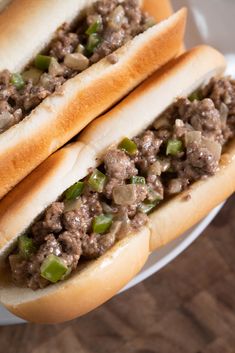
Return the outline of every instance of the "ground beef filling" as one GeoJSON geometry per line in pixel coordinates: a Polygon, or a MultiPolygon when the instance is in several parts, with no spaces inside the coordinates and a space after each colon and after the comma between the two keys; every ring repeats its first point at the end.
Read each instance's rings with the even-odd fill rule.
{"type": "Polygon", "coordinates": [[[120,239],[131,231],[139,229],[148,222],[148,214],[164,200],[183,191],[195,181],[215,174],[218,168],[223,146],[235,135],[235,82],[229,78],[213,79],[205,88],[188,98],[181,98],[163,114],[163,119],[157,119],[151,127],[132,140],[124,139],[120,145],[107,151],[104,156],[104,164],[97,170],[91,170],[91,174],[84,180],[67,190],[59,202],[53,203],[40,218],[33,224],[27,236],[33,244],[33,251],[25,257],[20,252],[18,247],[9,258],[14,282],[20,286],[27,286],[33,289],[42,288],[50,284],[50,280],[42,275],[42,266],[49,256],[53,254],[65,265],[69,273],[77,268],[79,261],[84,260],[94,259],[102,255],[120,239]],[[106,217],[106,228],[99,228],[95,222],[102,217],[106,217]]]}
{"type": "Polygon", "coordinates": [[[59,29],[46,54],[47,58],[38,57],[34,64],[21,74],[13,74],[6,70],[0,73],[0,133],[5,131],[22,120],[26,116],[48,96],[60,88],[63,83],[88,67],[92,64],[107,56],[111,63],[116,63],[117,59],[116,55],[112,53],[128,41],[154,24],[153,20],[139,8],[139,4],[137,0],[102,0],[94,3],[87,11],[85,18],[79,21],[75,28],[65,24],[59,29]]]}

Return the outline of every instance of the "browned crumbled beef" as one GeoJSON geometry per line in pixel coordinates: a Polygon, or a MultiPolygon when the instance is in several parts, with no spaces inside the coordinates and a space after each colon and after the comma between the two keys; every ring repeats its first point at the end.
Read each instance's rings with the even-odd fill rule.
{"type": "MultiPolygon", "coordinates": [[[[201,175],[213,175],[216,171],[218,167],[218,163],[215,159],[213,155],[207,148],[203,147],[199,147],[191,146],[191,147],[187,149],[187,164],[197,170],[200,170],[201,175]]],[[[194,179],[196,178],[191,178],[194,179]]]]}
{"type": "Polygon", "coordinates": [[[204,136],[218,141],[223,144],[222,126],[219,111],[215,107],[213,101],[210,99],[204,99],[201,101],[195,101],[191,104],[192,108],[190,123],[196,131],[201,131],[204,136]]]}
{"type": "Polygon", "coordinates": [[[8,86],[10,82],[11,78],[11,74],[8,70],[4,70],[0,72],[0,85],[3,86],[8,86]]]}
{"type": "Polygon", "coordinates": [[[100,253],[99,240],[101,237],[101,235],[99,234],[90,234],[92,235],[87,235],[83,238],[82,245],[82,251],[84,256],[89,259],[96,258],[98,257],[100,253]]]}
{"type": "Polygon", "coordinates": [[[98,62],[100,59],[107,56],[123,45],[125,40],[125,32],[122,28],[117,32],[108,32],[104,35],[104,39],[101,45],[96,49],[94,53],[90,59],[91,62],[94,63],[98,62]]]}
{"type": "Polygon", "coordinates": [[[185,187],[184,183],[184,179],[178,178],[174,178],[176,179],[171,179],[168,184],[166,190],[167,194],[172,195],[180,193],[184,188],[185,187]]]}
{"type": "Polygon", "coordinates": [[[102,41],[100,45],[96,48],[94,54],[90,57],[91,62],[97,62],[102,58],[108,55],[120,47],[130,39],[147,29],[146,28],[146,24],[148,19],[144,13],[140,9],[138,1],[132,0],[122,1],[118,1],[102,0],[94,4],[93,13],[92,12],[93,17],[99,15],[101,16],[101,23],[103,24],[101,32],[102,41]]]}
{"type": "Polygon", "coordinates": [[[81,233],[77,231],[66,231],[59,235],[58,240],[61,246],[63,251],[62,256],[64,261],[67,266],[73,269],[76,269],[79,260],[82,253],[82,247],[81,249],[82,244],[81,239],[81,233]]]}
{"type": "Polygon", "coordinates": [[[145,185],[137,184],[136,186],[135,184],[136,196],[136,203],[138,204],[146,199],[148,194],[148,189],[147,185],[145,185]]]}
{"type": "Polygon", "coordinates": [[[229,115],[235,115],[235,80],[232,79],[228,77],[223,77],[225,78],[215,79],[217,78],[212,78],[208,85],[203,89],[203,94],[205,97],[209,97],[214,103],[216,108],[220,111],[221,103],[223,103],[228,107],[229,111],[229,115]]]}
{"type": "Polygon", "coordinates": [[[115,234],[111,233],[109,233],[102,235],[94,233],[90,235],[86,235],[83,239],[82,244],[83,256],[88,259],[93,259],[98,257],[105,253],[115,242],[115,234]]]}
{"type": "MultiPolygon", "coordinates": [[[[57,61],[57,69],[53,70],[49,68],[46,72],[39,74],[39,79],[34,82],[32,78],[25,79],[25,86],[18,89],[11,83],[12,74],[6,70],[0,72],[0,102],[2,101],[7,104],[1,104],[0,111],[0,133],[5,131],[22,120],[47,97],[60,89],[61,85],[67,80],[73,77],[93,63],[97,62],[103,58],[108,57],[110,63],[115,64],[118,60],[118,56],[115,55],[114,51],[138,34],[145,31],[148,28],[149,18],[141,9],[138,1],[130,0],[102,0],[91,4],[83,18],[79,19],[72,27],[65,23],[57,32],[50,44],[47,53],[57,61]],[[100,25],[97,27],[98,43],[91,51],[87,48],[89,41],[89,36],[85,31],[96,22],[100,25]],[[80,70],[71,63],[68,58],[69,54],[77,54],[79,51],[85,61],[85,65],[80,70]],[[1,114],[6,111],[10,114],[1,114]]],[[[33,69],[33,64],[29,68],[33,69]]]]}
{"type": "Polygon", "coordinates": [[[79,37],[77,33],[70,32],[70,27],[66,24],[64,24],[61,29],[58,30],[56,37],[52,42],[50,51],[50,55],[60,60],[64,59],[66,55],[74,52],[79,43],[79,37]]]}
{"type": "Polygon", "coordinates": [[[8,102],[4,100],[0,100],[0,113],[5,112],[12,112],[12,108],[11,107],[8,103],[8,102]]]}
{"type": "Polygon", "coordinates": [[[108,15],[109,14],[114,10],[118,3],[118,1],[116,0],[109,1],[105,0],[100,0],[94,3],[94,11],[95,11],[103,17],[108,15]]]}
{"type": "Polygon", "coordinates": [[[223,143],[222,125],[221,122],[220,115],[219,111],[215,107],[213,101],[207,98],[201,101],[195,100],[192,102],[186,99],[179,99],[176,105],[178,117],[185,122],[190,124],[194,130],[199,131],[207,138],[216,140],[221,143],[223,143]]]}
{"type": "Polygon", "coordinates": [[[41,77],[38,85],[33,85],[32,82],[28,82],[24,89],[18,92],[17,93],[13,98],[14,98],[17,106],[23,106],[24,111],[30,111],[36,107],[39,103],[52,93],[59,87],[64,83],[65,79],[62,77],[54,77],[46,73],[44,73],[41,77]]]}
{"type": "Polygon", "coordinates": [[[93,217],[102,213],[102,206],[98,198],[98,194],[96,193],[91,193],[86,195],[82,196],[82,200],[81,205],[78,209],[67,212],[64,213],[63,218],[63,224],[66,230],[71,231],[77,230],[82,232],[83,233],[87,232],[91,224],[92,218],[93,217]]]}
{"type": "Polygon", "coordinates": [[[107,174],[109,177],[123,181],[124,180],[129,179],[133,176],[137,175],[138,172],[133,161],[130,158],[125,152],[117,149],[112,149],[107,152],[104,157],[104,163],[107,174]]]}
{"type": "Polygon", "coordinates": [[[45,239],[45,242],[41,245],[39,249],[35,254],[31,256],[30,260],[28,261],[27,272],[27,286],[30,288],[35,289],[40,288],[44,288],[49,282],[40,276],[40,268],[43,262],[46,258],[48,255],[52,254],[56,256],[61,256],[62,252],[62,250],[61,246],[53,234],[49,234],[45,239]]]}
{"type": "Polygon", "coordinates": [[[171,130],[169,130],[169,126],[167,129],[166,127],[164,128],[165,127],[161,128],[155,132],[156,137],[164,143],[168,141],[170,139],[171,135],[171,130]]]}
{"type": "Polygon", "coordinates": [[[57,233],[61,231],[62,229],[62,217],[64,209],[64,203],[62,202],[55,202],[47,209],[43,218],[43,220],[40,220],[34,223],[32,227],[32,233],[34,237],[35,242],[39,244],[43,242],[44,242],[45,238],[49,233],[53,232],[57,233]]]}
{"type": "Polygon", "coordinates": [[[186,188],[189,182],[195,181],[199,179],[203,176],[209,176],[215,174],[218,167],[218,162],[210,151],[205,147],[191,144],[187,149],[187,157],[184,161],[175,159],[172,161],[172,165],[175,170],[182,181],[182,189],[186,188]]]}
{"type": "MultiPolygon", "coordinates": [[[[32,227],[29,233],[38,250],[27,260],[21,260],[13,254],[9,259],[11,264],[13,280],[19,285],[26,285],[30,288],[34,289],[46,287],[50,283],[40,276],[40,267],[49,254],[53,254],[60,257],[70,270],[75,270],[79,263],[80,259],[95,259],[103,254],[119,239],[131,231],[139,231],[148,221],[148,216],[142,211],[147,204],[155,206],[167,197],[180,193],[195,181],[215,174],[218,168],[222,147],[235,133],[234,124],[235,120],[234,115],[230,114],[235,97],[233,82],[228,82],[227,79],[222,82],[215,80],[210,83],[207,88],[209,99],[206,95],[201,101],[197,100],[191,101],[185,98],[180,99],[165,113],[166,125],[157,129],[152,127],[134,139],[138,150],[132,157],[126,152],[113,147],[104,154],[104,168],[107,178],[103,192],[94,192],[84,180],[85,187],[79,199],[71,210],[71,202],[64,200],[53,203],[32,227]],[[110,229],[104,234],[94,234],[93,222],[94,218],[103,214],[112,215],[113,223],[110,229]],[[168,146],[169,140],[181,140],[181,153],[168,153],[168,146]],[[138,175],[146,179],[130,179],[138,175]],[[228,85],[228,96],[224,90],[228,85]],[[128,201],[125,192],[129,195],[128,201]],[[137,184],[129,184],[137,181],[137,184]],[[120,194],[115,193],[119,190],[120,194]]],[[[6,106],[2,103],[3,109],[10,109],[6,106]]],[[[99,5],[104,5],[103,0],[99,5]]]]}
{"type": "Polygon", "coordinates": [[[138,152],[135,158],[135,162],[142,172],[143,173],[145,173],[150,165],[154,163],[157,159],[157,155],[159,151],[160,147],[162,143],[162,140],[157,137],[156,137],[154,132],[150,130],[146,130],[140,137],[136,137],[134,140],[136,143],[138,147],[138,152]]]}
{"type": "Polygon", "coordinates": [[[120,186],[124,184],[124,180],[116,179],[117,178],[112,178],[109,180],[108,181],[105,186],[104,192],[105,196],[109,199],[113,199],[112,198],[113,189],[118,186],[120,186]]]}
{"type": "Polygon", "coordinates": [[[131,33],[134,37],[140,30],[141,32],[141,26],[143,25],[143,21],[145,20],[144,14],[141,10],[139,6],[138,0],[130,0],[128,1],[123,3],[123,7],[125,12],[125,14],[128,19],[128,23],[126,26],[130,34],[131,33]]]}
{"type": "Polygon", "coordinates": [[[148,196],[151,201],[151,197],[153,197],[153,195],[151,195],[151,190],[153,190],[159,197],[159,199],[163,199],[164,193],[164,189],[163,185],[159,176],[155,175],[149,175],[147,178],[147,184],[150,189],[149,190],[149,196],[148,196]]]}
{"type": "Polygon", "coordinates": [[[90,225],[91,220],[89,212],[89,208],[84,205],[83,204],[80,208],[75,210],[66,212],[63,216],[63,224],[66,230],[70,231],[71,230],[87,231],[90,225]]]}
{"type": "Polygon", "coordinates": [[[38,221],[33,224],[31,229],[32,235],[36,244],[42,244],[40,243],[44,242],[46,236],[49,233],[46,227],[44,227],[44,225],[43,221],[38,221]]]}
{"type": "Polygon", "coordinates": [[[235,80],[229,77],[225,77],[219,79],[213,78],[209,83],[203,90],[204,96],[209,96],[213,101],[217,109],[221,112],[222,124],[224,139],[226,141],[232,137],[234,133],[235,129],[235,80]]]}
{"type": "Polygon", "coordinates": [[[85,203],[86,204],[88,209],[89,209],[89,213],[90,217],[93,217],[102,213],[102,205],[99,198],[99,194],[97,193],[91,192],[87,192],[82,198],[83,203],[85,203]]]}
{"type": "Polygon", "coordinates": [[[116,238],[115,234],[112,232],[110,232],[100,237],[99,244],[99,248],[100,248],[99,252],[99,256],[102,255],[109,249],[114,245],[116,238]]]}
{"type": "Polygon", "coordinates": [[[54,202],[47,210],[45,214],[44,223],[45,228],[51,232],[55,232],[56,233],[62,230],[61,216],[62,216],[64,209],[64,203],[62,202],[54,202]]]}
{"type": "Polygon", "coordinates": [[[143,227],[146,223],[147,225],[148,220],[148,216],[146,214],[139,212],[135,215],[135,216],[133,220],[132,221],[132,225],[133,229],[140,230],[142,226],[143,227]]]}
{"type": "Polygon", "coordinates": [[[10,265],[12,278],[15,283],[17,283],[18,286],[24,286],[27,284],[28,270],[28,262],[27,260],[23,260],[14,254],[9,256],[9,263],[10,265]]]}

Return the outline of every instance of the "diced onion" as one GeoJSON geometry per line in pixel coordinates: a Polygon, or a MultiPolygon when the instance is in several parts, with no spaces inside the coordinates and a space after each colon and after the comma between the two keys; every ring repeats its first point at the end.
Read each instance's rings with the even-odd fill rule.
{"type": "Polygon", "coordinates": [[[25,81],[27,81],[31,80],[34,86],[35,85],[39,82],[39,81],[42,74],[42,71],[38,69],[34,68],[32,68],[22,73],[22,76],[25,81]]]}
{"type": "Polygon", "coordinates": [[[102,204],[102,208],[105,214],[106,213],[113,213],[113,208],[106,203],[104,202],[100,203],[102,204]]]}
{"type": "Polygon", "coordinates": [[[161,167],[162,173],[163,173],[169,170],[171,166],[170,160],[166,159],[162,159],[161,162],[161,167]]]}
{"type": "Polygon", "coordinates": [[[55,58],[52,58],[50,63],[48,71],[50,75],[55,77],[58,76],[63,75],[64,70],[63,68],[58,62],[55,58]]]}
{"type": "Polygon", "coordinates": [[[184,127],[184,122],[180,119],[176,119],[175,122],[175,126],[178,127],[184,127]]]}
{"type": "Polygon", "coordinates": [[[227,106],[227,105],[222,102],[220,108],[220,114],[221,122],[224,124],[226,124],[229,110],[227,106]]]}
{"type": "Polygon", "coordinates": [[[155,175],[160,176],[162,172],[162,166],[160,161],[156,161],[156,162],[152,164],[149,168],[148,173],[150,175],[155,175]]]}
{"type": "Polygon", "coordinates": [[[114,11],[111,13],[109,21],[109,25],[113,30],[117,30],[121,28],[125,15],[125,13],[123,8],[120,4],[120,6],[116,7],[114,11]]]}
{"type": "Polygon", "coordinates": [[[115,217],[118,223],[119,221],[121,224],[121,226],[118,232],[118,239],[121,239],[125,237],[130,233],[131,229],[131,222],[128,216],[127,212],[121,210],[115,217]]]}
{"type": "Polygon", "coordinates": [[[118,205],[124,205],[126,206],[131,205],[135,202],[137,198],[136,191],[136,185],[132,184],[130,185],[128,185],[118,186],[113,189],[113,194],[114,202],[118,205]]]}
{"type": "Polygon", "coordinates": [[[76,53],[84,54],[85,52],[85,48],[82,44],[78,44],[77,48],[76,49],[76,53]]]}
{"type": "Polygon", "coordinates": [[[75,70],[82,71],[89,67],[89,59],[85,56],[79,53],[75,53],[73,54],[68,54],[66,55],[64,60],[64,64],[68,67],[75,70]]]}
{"type": "Polygon", "coordinates": [[[42,85],[42,87],[46,90],[50,91],[52,87],[52,80],[50,75],[46,73],[43,73],[40,79],[40,85],[42,85]]]}
{"type": "Polygon", "coordinates": [[[161,118],[158,118],[154,121],[153,126],[156,130],[157,130],[163,127],[166,127],[166,119],[163,117],[159,117],[161,118]]]}
{"type": "Polygon", "coordinates": [[[14,124],[14,116],[7,111],[3,111],[0,115],[0,130],[4,130],[4,129],[8,128],[14,124]]]}
{"type": "Polygon", "coordinates": [[[120,221],[114,221],[110,229],[109,233],[114,235],[116,236],[119,232],[122,226],[122,222],[120,221]]]}
{"type": "Polygon", "coordinates": [[[193,143],[199,143],[199,144],[201,143],[202,135],[200,131],[190,131],[185,134],[185,142],[186,146],[187,146],[193,143]]]}
{"type": "Polygon", "coordinates": [[[175,194],[177,194],[181,192],[183,187],[182,182],[180,179],[172,179],[169,183],[168,188],[168,192],[170,195],[175,194]]]}
{"type": "Polygon", "coordinates": [[[14,254],[9,256],[9,261],[11,269],[13,273],[17,271],[17,268],[19,268],[19,264],[23,261],[22,260],[19,254],[14,254]]]}
{"type": "Polygon", "coordinates": [[[202,140],[202,145],[203,147],[208,149],[215,159],[217,161],[219,161],[221,157],[222,151],[222,147],[218,142],[214,141],[204,138],[202,140]]]}
{"type": "Polygon", "coordinates": [[[66,201],[65,203],[65,207],[64,211],[67,212],[76,210],[80,208],[82,204],[82,202],[81,198],[76,199],[71,201],[66,201]]]}

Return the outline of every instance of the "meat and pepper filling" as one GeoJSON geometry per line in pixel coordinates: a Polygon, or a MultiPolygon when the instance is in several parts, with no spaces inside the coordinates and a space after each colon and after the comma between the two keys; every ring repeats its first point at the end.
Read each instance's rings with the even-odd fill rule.
{"type": "Polygon", "coordinates": [[[114,245],[113,244],[131,231],[138,230],[148,222],[148,214],[164,201],[173,195],[178,194],[187,188],[194,182],[202,178],[209,177],[216,173],[224,146],[235,135],[235,81],[229,78],[212,79],[208,85],[187,98],[180,98],[163,115],[163,119],[157,119],[150,128],[131,140],[125,137],[118,147],[109,149],[104,155],[103,164],[99,169],[91,170],[89,176],[85,180],[79,181],[68,189],[58,202],[54,202],[36,222],[30,228],[28,234],[21,236],[18,241],[18,246],[9,258],[13,281],[20,286],[26,286],[35,290],[64,279],[75,269],[81,261],[98,258],[114,245]]]}
{"type": "Polygon", "coordinates": [[[5,131],[22,120],[48,96],[60,88],[63,83],[88,67],[94,63],[107,56],[112,64],[118,60],[113,52],[138,34],[143,32],[154,24],[154,20],[142,11],[137,0],[101,0],[94,3],[88,10],[84,18],[71,28],[68,24],[64,24],[58,31],[55,37],[50,44],[47,52],[43,55],[39,54],[31,65],[22,73],[11,73],[6,70],[0,72],[0,133],[5,131]]]}

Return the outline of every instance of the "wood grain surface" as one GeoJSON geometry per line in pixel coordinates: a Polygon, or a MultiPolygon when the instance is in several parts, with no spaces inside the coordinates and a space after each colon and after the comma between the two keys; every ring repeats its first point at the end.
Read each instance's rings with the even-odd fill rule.
{"type": "Polygon", "coordinates": [[[42,326],[30,324],[0,328],[0,352],[9,353],[106,353],[202,353],[235,353],[235,196],[227,202],[223,210],[201,237],[186,251],[164,269],[134,288],[116,297],[106,304],[84,317],[63,325],[47,326],[42,326]]]}

